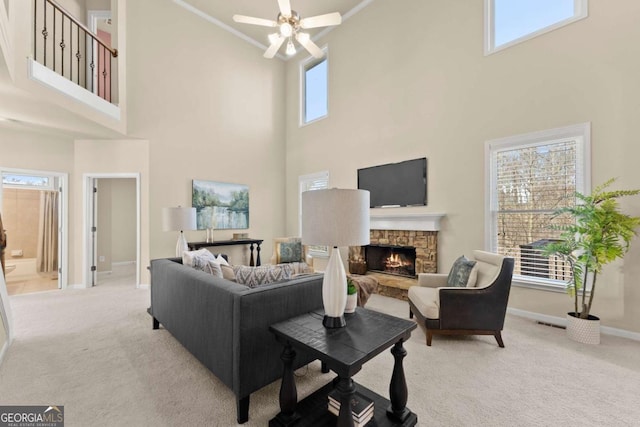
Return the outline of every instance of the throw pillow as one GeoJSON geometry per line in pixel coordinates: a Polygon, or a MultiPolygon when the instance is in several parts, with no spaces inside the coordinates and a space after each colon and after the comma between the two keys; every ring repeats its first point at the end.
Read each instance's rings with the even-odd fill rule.
{"type": "Polygon", "coordinates": [[[463,255],[455,261],[447,278],[447,286],[452,287],[474,287],[477,274],[477,270],[475,277],[471,276],[477,261],[469,260],[463,255]]]}
{"type": "Polygon", "coordinates": [[[224,279],[236,282],[235,275],[233,268],[229,265],[221,264],[220,265],[222,272],[222,274],[224,279]]]}
{"type": "Polygon", "coordinates": [[[193,259],[193,268],[200,270],[213,275],[217,277],[223,278],[223,275],[220,264],[214,259],[213,260],[206,256],[194,256],[193,259]]]}
{"type": "Polygon", "coordinates": [[[216,259],[216,263],[217,262],[221,265],[226,266],[230,266],[230,265],[227,261],[222,255],[223,254],[219,254],[215,259],[216,259]]]}
{"type": "Polygon", "coordinates": [[[280,264],[276,265],[268,265],[256,267],[240,266],[232,266],[235,273],[236,282],[254,288],[258,286],[283,280],[291,279],[292,272],[291,268],[286,264],[280,264]]]}
{"type": "Polygon", "coordinates": [[[280,263],[298,262],[302,260],[302,246],[301,242],[294,242],[290,243],[280,243],[280,263]]]}
{"type": "Polygon", "coordinates": [[[215,260],[215,256],[210,251],[205,248],[200,249],[195,251],[184,251],[182,257],[183,265],[189,266],[193,266],[193,260],[195,256],[199,256],[206,257],[210,259],[215,260]]]}

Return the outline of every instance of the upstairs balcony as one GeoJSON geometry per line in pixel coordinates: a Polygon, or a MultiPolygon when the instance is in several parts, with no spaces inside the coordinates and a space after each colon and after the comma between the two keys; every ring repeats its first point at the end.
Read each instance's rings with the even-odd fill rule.
{"type": "MultiPolygon", "coordinates": [[[[123,90],[125,64],[121,49],[114,47],[119,43],[124,44],[124,24],[118,25],[117,7],[123,0],[113,0],[101,4],[110,4],[114,10],[85,10],[84,2],[76,2],[65,0],[2,0],[7,17],[5,22],[0,18],[0,46],[3,50],[5,62],[13,83],[25,96],[38,102],[60,106],[72,113],[71,115],[49,107],[45,116],[67,115],[70,127],[92,127],[81,124],[72,116],[81,116],[122,135],[126,133],[125,116],[123,112],[126,96],[123,90]]],[[[107,135],[100,131],[91,133],[107,135]]],[[[48,117],[42,117],[42,121],[46,121],[48,117]]]]}

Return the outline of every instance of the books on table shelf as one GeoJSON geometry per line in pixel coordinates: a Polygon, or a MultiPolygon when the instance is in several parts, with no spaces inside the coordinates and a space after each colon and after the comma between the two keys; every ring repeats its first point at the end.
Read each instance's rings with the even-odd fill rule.
{"type": "MultiPolygon", "coordinates": [[[[373,418],[374,410],[374,403],[356,390],[351,402],[351,409],[355,427],[360,427],[364,426],[373,418]]],[[[340,408],[340,400],[339,393],[335,389],[328,394],[328,410],[338,417],[340,408]]]]}

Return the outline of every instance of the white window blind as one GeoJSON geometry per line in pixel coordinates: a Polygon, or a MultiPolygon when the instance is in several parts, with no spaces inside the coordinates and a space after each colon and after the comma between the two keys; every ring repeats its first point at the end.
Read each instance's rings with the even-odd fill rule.
{"type": "Polygon", "coordinates": [[[490,170],[491,179],[490,246],[493,251],[515,258],[514,277],[522,281],[540,282],[559,287],[570,278],[570,268],[558,259],[542,256],[542,250],[546,244],[560,236],[561,231],[553,229],[553,225],[566,224],[571,218],[554,216],[554,210],[576,204],[575,191],[585,192],[585,178],[587,174],[585,156],[585,137],[579,133],[559,138],[552,132],[544,138],[523,139],[519,136],[519,141],[504,141],[490,144],[490,170]]]}
{"type": "MultiPolygon", "coordinates": [[[[301,235],[302,213],[301,197],[303,192],[308,191],[324,189],[327,189],[329,184],[329,172],[326,171],[299,176],[299,193],[298,197],[299,211],[299,235],[301,235]]],[[[328,255],[328,248],[325,246],[309,246],[309,252],[319,255],[328,255]]]]}

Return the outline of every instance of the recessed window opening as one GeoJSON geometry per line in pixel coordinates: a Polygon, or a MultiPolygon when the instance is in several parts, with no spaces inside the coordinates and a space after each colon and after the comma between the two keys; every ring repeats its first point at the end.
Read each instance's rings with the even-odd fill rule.
{"type": "Polygon", "coordinates": [[[485,0],[485,55],[519,43],[587,17],[588,0],[485,0]]]}
{"type": "Polygon", "coordinates": [[[302,83],[301,98],[301,124],[304,125],[326,117],[328,114],[328,61],[325,48],[325,57],[319,61],[313,58],[303,62],[301,65],[301,77],[302,83]]]}

